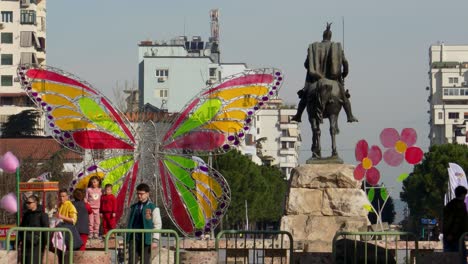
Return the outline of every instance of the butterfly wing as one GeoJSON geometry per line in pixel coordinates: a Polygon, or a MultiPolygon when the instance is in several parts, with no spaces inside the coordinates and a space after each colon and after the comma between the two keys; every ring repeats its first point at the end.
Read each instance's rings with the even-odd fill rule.
{"type": "Polygon", "coordinates": [[[18,75],[23,88],[34,103],[45,112],[46,122],[51,131],[54,138],[65,147],[83,154],[86,152],[91,154],[92,160],[88,162],[83,171],[74,176],[70,188],[70,192],[77,188],[86,188],[90,177],[96,175],[103,179],[103,183],[113,183],[113,192],[117,197],[122,209],[128,189],[133,190],[139,163],[134,160],[135,139],[128,123],[104,96],[89,84],[70,74],[51,67],[44,67],[38,68],[28,65],[21,65],[18,69],[18,75]],[[105,157],[104,161],[94,159],[97,155],[105,157]]]}
{"type": "Polygon", "coordinates": [[[196,96],[194,100],[189,103],[176,119],[172,126],[168,128],[160,144],[158,156],[159,184],[162,191],[163,202],[172,220],[184,234],[199,236],[212,231],[217,226],[224,215],[229,205],[231,196],[229,186],[221,174],[213,169],[196,156],[188,157],[186,153],[205,155],[209,153],[223,153],[239,145],[252,124],[254,113],[258,110],[272,97],[276,95],[283,79],[281,72],[275,69],[250,70],[223,80],[220,84],[209,87],[196,96]]]}
{"type": "Polygon", "coordinates": [[[210,167],[200,158],[193,156],[193,157],[173,155],[168,155],[158,161],[160,177],[160,183],[164,205],[171,218],[180,231],[186,235],[194,235],[198,237],[210,232],[217,226],[224,215],[230,203],[230,190],[226,180],[222,177],[220,173],[210,167]]]}
{"type": "Polygon", "coordinates": [[[82,153],[87,149],[120,149],[130,150],[134,149],[135,140],[127,122],[123,121],[122,115],[113,107],[108,99],[88,84],[71,75],[50,67],[39,68],[20,66],[18,74],[23,88],[34,103],[45,111],[47,126],[51,129],[53,137],[63,145],[77,152],[82,153]]]}
{"type": "Polygon", "coordinates": [[[208,153],[222,153],[238,145],[252,125],[254,113],[262,107],[267,101],[276,96],[283,79],[281,71],[274,69],[255,69],[229,77],[219,84],[210,87],[196,96],[194,100],[188,104],[175,121],[173,125],[165,134],[162,144],[164,151],[168,152],[179,153],[189,150],[196,154],[206,155],[208,153]]]}

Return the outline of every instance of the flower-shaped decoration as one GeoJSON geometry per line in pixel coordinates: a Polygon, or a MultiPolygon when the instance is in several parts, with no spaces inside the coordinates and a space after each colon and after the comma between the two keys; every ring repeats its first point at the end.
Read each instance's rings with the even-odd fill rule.
{"type": "Polygon", "coordinates": [[[415,130],[411,128],[406,128],[401,131],[401,137],[396,129],[392,128],[386,128],[381,132],[380,137],[381,142],[384,147],[387,148],[383,156],[384,160],[388,165],[393,166],[397,166],[401,164],[404,158],[410,164],[416,164],[420,162],[423,158],[423,154],[422,150],[418,147],[414,145],[417,139],[417,135],[415,130]]]}
{"type": "Polygon", "coordinates": [[[361,180],[365,177],[367,181],[370,185],[375,185],[379,182],[380,178],[380,174],[379,170],[375,167],[382,159],[382,153],[379,147],[374,145],[369,149],[368,144],[365,140],[361,140],[356,144],[355,155],[357,161],[362,162],[354,169],[354,178],[357,180],[361,180]]]}

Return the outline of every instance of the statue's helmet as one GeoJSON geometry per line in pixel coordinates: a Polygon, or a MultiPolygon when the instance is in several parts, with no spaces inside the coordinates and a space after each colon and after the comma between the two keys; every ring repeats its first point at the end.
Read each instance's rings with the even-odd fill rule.
{"type": "Polygon", "coordinates": [[[323,40],[331,40],[332,37],[331,26],[332,23],[329,23],[327,22],[326,30],[323,33],[323,40]]]}

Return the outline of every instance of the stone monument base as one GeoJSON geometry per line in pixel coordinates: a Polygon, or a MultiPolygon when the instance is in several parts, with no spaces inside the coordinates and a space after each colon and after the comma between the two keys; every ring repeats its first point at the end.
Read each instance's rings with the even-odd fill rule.
{"type": "Polygon", "coordinates": [[[289,186],[290,187],[285,206],[285,214],[281,220],[281,230],[290,232],[293,236],[295,242],[303,244],[305,252],[332,252],[332,241],[336,232],[341,231],[357,231],[368,226],[367,212],[363,205],[370,204],[364,191],[360,189],[361,182],[355,180],[353,174],[354,166],[347,164],[308,164],[297,167],[292,171],[289,186]]]}

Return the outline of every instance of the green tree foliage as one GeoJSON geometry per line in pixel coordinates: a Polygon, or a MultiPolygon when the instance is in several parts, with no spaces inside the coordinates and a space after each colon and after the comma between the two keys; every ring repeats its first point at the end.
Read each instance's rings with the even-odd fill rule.
{"type": "Polygon", "coordinates": [[[421,218],[441,219],[444,203],[444,197],[448,184],[448,162],[458,163],[465,171],[468,167],[468,148],[466,145],[450,144],[431,146],[428,152],[424,154],[424,158],[422,162],[414,167],[414,170],[407,179],[403,181],[403,190],[400,195],[402,201],[407,202],[410,212],[409,226],[417,228],[421,218]]]}
{"type": "Polygon", "coordinates": [[[7,122],[2,126],[1,131],[1,136],[4,138],[14,138],[29,137],[37,135],[37,131],[38,119],[41,116],[37,110],[25,110],[17,114],[9,116],[7,122]]]}
{"type": "Polygon", "coordinates": [[[254,163],[247,157],[236,151],[215,157],[214,168],[220,172],[226,179],[229,184],[231,191],[231,204],[223,221],[225,227],[241,227],[245,222],[245,201],[247,201],[248,207],[248,214],[250,223],[274,222],[279,220],[283,213],[284,200],[287,188],[287,183],[283,178],[281,171],[278,168],[269,166],[260,166],[254,163]]]}

